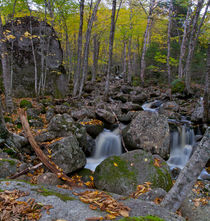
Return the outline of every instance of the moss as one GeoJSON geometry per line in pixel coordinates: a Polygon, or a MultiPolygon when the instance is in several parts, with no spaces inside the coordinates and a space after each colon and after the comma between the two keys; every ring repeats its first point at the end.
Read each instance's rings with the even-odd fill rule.
{"type": "Polygon", "coordinates": [[[0,165],[2,165],[2,162],[7,162],[12,166],[16,165],[16,161],[8,159],[0,159],[0,165]]]}
{"type": "Polygon", "coordinates": [[[30,101],[23,99],[25,100],[21,100],[20,104],[20,108],[32,108],[32,103],[30,101]]]}
{"type": "Polygon", "coordinates": [[[4,118],[5,122],[8,123],[6,122],[11,123],[13,122],[12,118],[11,118],[7,116],[5,117],[4,118]]]}
{"type": "Polygon", "coordinates": [[[151,183],[152,183],[151,187],[156,188],[154,187],[158,187],[162,188],[168,192],[171,188],[173,184],[172,181],[171,176],[168,170],[165,168],[166,164],[165,162],[162,162],[162,166],[160,168],[156,166],[154,166],[154,164],[153,160],[151,160],[150,165],[156,169],[155,175],[152,177],[151,178],[151,183]]]}
{"type": "Polygon", "coordinates": [[[119,221],[165,221],[165,220],[160,218],[156,216],[152,216],[148,215],[149,216],[146,216],[142,217],[144,216],[134,217],[129,217],[120,219],[119,221]]]}
{"type": "Polygon", "coordinates": [[[40,188],[42,189],[35,189],[33,190],[39,193],[44,196],[51,196],[53,195],[59,198],[63,201],[65,202],[71,200],[75,200],[75,198],[69,196],[64,194],[59,193],[55,191],[44,188],[40,188]]]}
{"type": "Polygon", "coordinates": [[[181,79],[177,79],[175,80],[171,83],[171,87],[172,93],[178,93],[176,92],[180,93],[183,93],[185,88],[185,84],[183,80],[181,79]]]}
{"type": "MultiPolygon", "coordinates": [[[[103,172],[103,176],[99,176],[98,179],[104,179],[110,181],[110,183],[119,179],[123,179],[130,181],[128,182],[134,185],[138,185],[137,184],[136,172],[134,168],[130,168],[127,162],[128,161],[122,160],[120,157],[116,156],[111,157],[113,158],[104,161],[104,168],[110,168],[110,169],[109,173],[106,173],[106,176],[103,172]]],[[[96,170],[99,170],[100,167],[97,167],[96,170]]],[[[102,169],[103,171],[103,166],[102,169]]]]}

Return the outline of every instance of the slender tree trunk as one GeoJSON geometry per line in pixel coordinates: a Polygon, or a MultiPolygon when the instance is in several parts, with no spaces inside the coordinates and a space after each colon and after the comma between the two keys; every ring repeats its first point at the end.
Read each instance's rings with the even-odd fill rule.
{"type": "Polygon", "coordinates": [[[83,28],[83,24],[84,8],[84,0],[80,0],[80,23],[78,36],[77,55],[77,66],[76,71],[74,75],[74,83],[73,96],[76,96],[79,89],[79,85],[81,69],[81,65],[82,49],[82,42],[83,28]]]}
{"type": "Polygon", "coordinates": [[[204,100],[204,117],[203,122],[208,123],[206,124],[210,123],[210,43],[208,44],[207,59],[207,67],[205,79],[205,83],[204,100]]]}
{"type": "Polygon", "coordinates": [[[144,37],[142,53],[141,60],[141,65],[140,76],[142,84],[144,84],[144,78],[146,65],[145,58],[147,47],[147,38],[149,34],[150,36],[150,33],[149,33],[152,17],[152,15],[155,3],[155,0],[150,0],[150,4],[149,13],[147,19],[147,24],[145,33],[144,37]]]}
{"type": "Polygon", "coordinates": [[[126,59],[127,55],[126,54],[126,45],[127,45],[125,40],[124,39],[124,43],[123,56],[123,78],[125,83],[126,81],[126,62],[127,64],[126,59]]]}
{"type": "Polygon", "coordinates": [[[187,35],[190,23],[191,10],[192,2],[191,0],[189,2],[188,9],[186,17],[184,24],[184,28],[183,37],[182,39],[180,51],[179,64],[178,74],[179,78],[182,78],[183,76],[183,61],[185,54],[186,51],[187,35]]]}
{"type": "Polygon", "coordinates": [[[208,127],[203,138],[195,151],[189,161],[180,173],[176,182],[174,185],[165,197],[162,202],[161,205],[162,206],[169,210],[173,212],[175,212],[180,208],[181,204],[191,190],[202,170],[205,166],[209,158],[210,154],[210,127],[208,127]]]}
{"type": "Polygon", "coordinates": [[[99,42],[97,34],[95,34],[93,38],[93,66],[92,73],[92,77],[91,81],[94,82],[95,82],[96,78],[96,75],[98,71],[98,60],[99,54],[100,42],[99,42]]]}
{"type": "Polygon", "coordinates": [[[9,132],[6,127],[3,114],[2,111],[2,103],[0,98],[0,137],[1,139],[5,139],[8,138],[9,134],[9,132]]]}
{"type": "MultiPolygon", "coordinates": [[[[195,15],[193,22],[190,39],[189,41],[189,45],[187,58],[185,68],[185,84],[188,95],[191,91],[191,86],[190,88],[191,78],[190,67],[193,56],[196,43],[198,37],[200,33],[200,29],[203,23],[204,20],[203,18],[200,24],[198,29],[197,29],[199,16],[203,6],[204,0],[200,0],[197,5],[197,7],[195,15]],[[196,32],[197,31],[197,34],[196,32]]],[[[208,1],[208,4],[206,8],[208,8],[209,3],[210,1],[208,1]]],[[[205,13],[203,17],[204,18],[206,13],[205,13]]]]}
{"type": "Polygon", "coordinates": [[[111,22],[111,26],[109,40],[109,57],[107,71],[106,81],[105,88],[105,97],[107,100],[108,96],[110,80],[110,76],[112,64],[113,50],[114,37],[115,31],[115,27],[116,21],[115,23],[116,6],[116,0],[113,0],[112,3],[112,9],[111,22]]]}
{"type": "Polygon", "coordinates": [[[169,15],[168,30],[167,46],[167,62],[168,78],[168,84],[170,89],[171,79],[171,74],[170,59],[170,54],[171,50],[170,52],[171,44],[171,34],[172,22],[172,18],[173,14],[172,16],[173,10],[172,11],[173,5],[173,0],[170,0],[169,15]]]}
{"type": "Polygon", "coordinates": [[[81,84],[80,84],[79,97],[81,97],[83,88],[84,86],[85,80],[87,75],[88,63],[89,46],[90,42],[91,34],[93,23],[95,19],[99,4],[100,4],[101,0],[97,0],[96,4],[93,10],[93,12],[90,19],[88,23],[88,27],[86,33],[86,40],[84,50],[84,55],[83,64],[82,71],[83,69],[82,75],[81,84]]]}
{"type": "Polygon", "coordinates": [[[14,108],[14,107],[12,99],[11,86],[11,73],[10,69],[9,58],[7,48],[5,41],[5,38],[3,32],[3,26],[1,18],[1,13],[0,15],[0,45],[1,61],[2,65],[3,81],[5,93],[5,97],[6,107],[8,112],[12,112],[14,108]]]}

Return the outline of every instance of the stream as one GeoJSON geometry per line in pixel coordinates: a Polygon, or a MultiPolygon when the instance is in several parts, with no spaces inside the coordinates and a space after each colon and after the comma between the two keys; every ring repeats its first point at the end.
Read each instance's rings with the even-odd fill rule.
{"type": "MultiPolygon", "coordinates": [[[[184,167],[190,158],[193,152],[193,148],[196,142],[195,139],[195,134],[194,129],[190,127],[190,122],[183,120],[179,126],[178,126],[170,132],[170,156],[167,162],[172,172],[178,169],[179,171],[184,168],[184,167]]],[[[85,167],[93,171],[94,171],[97,166],[105,159],[110,156],[117,155],[121,155],[122,153],[121,138],[119,134],[119,130],[118,128],[112,131],[105,129],[96,139],[96,148],[93,152],[91,157],[87,158],[87,163],[85,167]]],[[[142,106],[144,110],[149,111],[157,112],[162,103],[159,101],[155,101],[150,103],[147,103],[142,106]]],[[[204,168],[198,179],[205,179],[210,180],[210,175],[204,168]]],[[[176,121],[172,119],[168,119],[169,123],[176,121]]]]}

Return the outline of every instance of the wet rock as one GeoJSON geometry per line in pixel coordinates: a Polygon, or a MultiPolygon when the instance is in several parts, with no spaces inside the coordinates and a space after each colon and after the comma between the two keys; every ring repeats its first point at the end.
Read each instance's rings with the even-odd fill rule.
{"type": "Polygon", "coordinates": [[[118,115],[118,118],[120,122],[125,123],[130,123],[134,117],[139,113],[134,111],[130,111],[124,114],[118,115]]]}
{"type": "Polygon", "coordinates": [[[96,111],[96,115],[102,120],[106,122],[111,124],[115,123],[116,120],[114,114],[113,114],[110,112],[104,109],[97,109],[96,111]]]}
{"type": "Polygon", "coordinates": [[[159,113],[163,114],[169,118],[175,118],[175,119],[179,118],[178,114],[177,113],[179,110],[179,105],[174,101],[170,101],[165,103],[164,103],[160,106],[159,111],[159,113]]]}
{"type": "Polygon", "coordinates": [[[121,88],[121,90],[124,94],[128,94],[134,89],[132,87],[127,85],[123,85],[121,88]]]}
{"type": "Polygon", "coordinates": [[[168,157],[169,151],[170,135],[168,122],[166,117],[155,112],[145,111],[139,111],[138,114],[131,122],[127,127],[123,129],[122,133],[124,141],[126,146],[129,150],[138,149],[143,149],[152,153],[159,154],[161,157],[166,158],[168,157]]]}
{"type": "Polygon", "coordinates": [[[52,118],[54,117],[55,113],[54,108],[49,107],[46,112],[46,115],[45,116],[48,123],[49,123],[52,118]]]}
{"type": "Polygon", "coordinates": [[[94,180],[95,186],[99,189],[108,191],[120,194],[127,195],[135,191],[138,184],[142,184],[145,182],[151,182],[153,188],[162,188],[167,191],[171,188],[172,184],[169,168],[165,161],[157,155],[153,155],[149,153],[142,150],[135,150],[123,154],[119,156],[113,156],[106,159],[100,164],[96,168],[94,175],[94,180]],[[160,167],[154,166],[155,158],[160,162],[160,167]]]}
{"type": "Polygon", "coordinates": [[[52,150],[52,158],[51,156],[52,161],[56,164],[61,168],[62,168],[65,173],[70,173],[85,166],[86,162],[86,158],[84,152],[83,152],[81,147],[79,147],[79,144],[76,138],[73,134],[72,134],[67,137],[50,145],[49,148],[50,149],[52,150]]]}

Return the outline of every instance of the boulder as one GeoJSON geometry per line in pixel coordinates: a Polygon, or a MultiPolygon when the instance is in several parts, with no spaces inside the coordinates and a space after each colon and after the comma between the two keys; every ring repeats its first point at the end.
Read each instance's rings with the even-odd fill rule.
{"type": "Polygon", "coordinates": [[[73,134],[71,134],[67,137],[63,138],[63,139],[52,144],[48,148],[52,150],[52,158],[51,156],[52,161],[56,164],[61,168],[62,168],[65,173],[70,173],[77,170],[78,169],[80,169],[84,167],[86,163],[86,158],[84,152],[83,152],[81,147],[79,147],[79,144],[76,138],[73,134]]]}
{"type": "Polygon", "coordinates": [[[204,113],[204,108],[203,99],[200,99],[200,100],[197,104],[193,112],[192,111],[191,120],[194,122],[198,122],[196,123],[202,122],[203,117],[204,113]]]}
{"type": "Polygon", "coordinates": [[[121,106],[121,109],[123,113],[126,113],[130,111],[136,111],[143,110],[141,106],[139,104],[135,104],[131,102],[127,102],[121,106]]]}
{"type": "Polygon", "coordinates": [[[55,173],[47,172],[46,173],[39,175],[37,179],[37,184],[52,185],[57,185],[62,184],[62,180],[59,179],[55,173]]]}
{"type": "Polygon", "coordinates": [[[126,146],[129,150],[139,149],[143,149],[152,153],[158,154],[162,157],[167,159],[169,152],[170,136],[169,127],[167,119],[164,115],[160,115],[156,112],[146,111],[140,111],[137,116],[133,119],[129,125],[125,128],[122,131],[123,138],[126,146]]]}
{"type": "Polygon", "coordinates": [[[127,195],[135,191],[137,187],[137,185],[142,184],[145,182],[151,182],[153,188],[162,188],[167,191],[171,188],[172,184],[171,176],[169,170],[169,168],[167,164],[162,158],[157,155],[153,155],[149,153],[142,150],[135,150],[123,154],[119,156],[112,156],[106,159],[100,164],[96,168],[94,175],[94,180],[95,186],[99,189],[108,191],[124,195],[127,195]],[[154,163],[158,161],[158,164],[154,163]]]}
{"type": "Polygon", "coordinates": [[[143,92],[139,94],[131,97],[131,99],[133,102],[134,103],[140,104],[141,105],[148,99],[148,95],[145,93],[143,92]]]}
{"type": "Polygon", "coordinates": [[[5,178],[9,176],[14,175],[17,171],[18,166],[19,162],[18,160],[10,158],[0,158],[0,178],[5,178]]]}
{"type": "Polygon", "coordinates": [[[71,116],[76,120],[83,120],[85,118],[96,118],[96,116],[93,110],[90,108],[84,107],[86,108],[82,108],[72,111],[71,112],[71,116]]]}
{"type": "Polygon", "coordinates": [[[110,124],[116,123],[115,122],[116,120],[114,114],[113,114],[110,112],[104,109],[97,109],[96,111],[96,115],[102,120],[110,124]]]}
{"type": "Polygon", "coordinates": [[[20,17],[13,19],[13,22],[9,21],[4,25],[4,30],[7,34],[7,39],[6,43],[9,56],[13,56],[13,92],[16,97],[27,97],[35,95],[34,82],[34,59],[32,51],[32,41],[33,43],[37,66],[37,77],[39,82],[42,77],[42,59],[44,59],[46,66],[44,69],[44,73],[46,68],[45,91],[48,94],[52,94],[57,97],[65,96],[68,90],[68,77],[62,64],[63,58],[63,53],[61,45],[55,32],[53,28],[49,24],[44,21],[41,21],[36,18],[32,16],[27,16],[23,17],[20,17]],[[12,33],[13,37],[9,37],[12,33]],[[32,34],[31,31],[31,27],[32,29],[32,34]]]}

